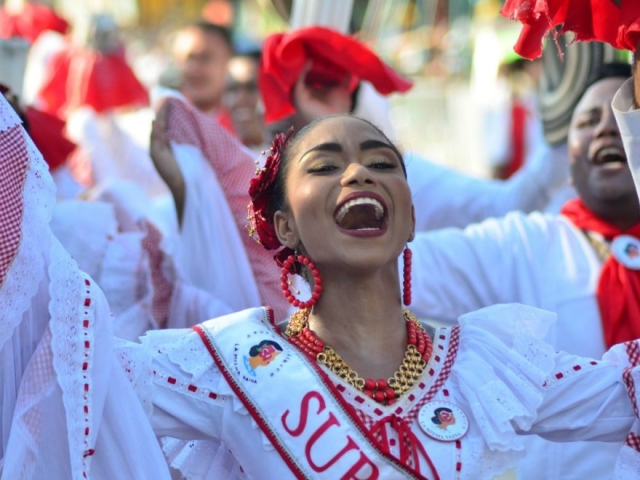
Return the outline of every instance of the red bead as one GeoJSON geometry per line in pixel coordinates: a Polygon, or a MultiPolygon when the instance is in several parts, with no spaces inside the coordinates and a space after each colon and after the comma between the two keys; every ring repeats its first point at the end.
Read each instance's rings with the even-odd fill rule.
{"type": "Polygon", "coordinates": [[[384,379],[379,379],[377,382],[377,388],[380,390],[385,390],[388,386],[387,381],[384,379]]]}
{"type": "Polygon", "coordinates": [[[372,379],[367,379],[365,382],[365,389],[370,390],[375,390],[376,386],[376,381],[372,379]]]}
{"type": "Polygon", "coordinates": [[[391,388],[386,388],[384,392],[387,399],[387,400],[391,400],[395,399],[396,395],[395,391],[391,388]]]}
{"type": "Polygon", "coordinates": [[[373,398],[378,402],[383,402],[385,398],[385,394],[381,391],[376,391],[373,398]]]}
{"type": "Polygon", "coordinates": [[[365,395],[371,398],[375,397],[374,396],[373,391],[369,390],[366,390],[366,388],[363,392],[365,395]]]}

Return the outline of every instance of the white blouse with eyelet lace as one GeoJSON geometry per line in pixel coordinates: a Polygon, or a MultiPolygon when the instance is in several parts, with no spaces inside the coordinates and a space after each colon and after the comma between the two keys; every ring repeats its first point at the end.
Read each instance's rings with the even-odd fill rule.
{"type": "MultiPolygon", "coordinates": [[[[506,471],[524,454],[520,433],[540,434],[558,441],[582,439],[623,442],[628,435],[635,417],[625,384],[620,381],[624,369],[630,366],[628,347],[616,346],[604,360],[598,361],[555,352],[541,340],[554,316],[548,312],[519,305],[499,305],[468,314],[460,318],[460,328],[436,330],[434,354],[418,385],[392,406],[384,407],[367,399],[363,401],[359,393],[335,376],[330,377],[366,425],[371,426],[379,419],[394,414],[408,421],[415,439],[419,439],[442,479],[489,479],[506,471]],[[415,420],[417,410],[426,400],[451,402],[464,410],[471,421],[469,432],[458,442],[436,442],[424,434],[415,420]]],[[[188,478],[288,478],[293,475],[218,370],[197,333],[183,330],[149,332],[138,346],[121,345],[120,354],[132,371],[147,372],[132,379],[146,406],[153,406],[151,421],[157,433],[170,437],[163,440],[163,447],[173,467],[178,469],[188,478]]],[[[221,322],[254,322],[259,325],[264,315],[262,309],[252,309],[215,320],[217,329],[221,322]]],[[[391,455],[398,455],[398,439],[390,425],[386,425],[386,438],[391,455]]],[[[421,474],[428,478],[434,478],[424,458],[420,458],[421,474]]]]}

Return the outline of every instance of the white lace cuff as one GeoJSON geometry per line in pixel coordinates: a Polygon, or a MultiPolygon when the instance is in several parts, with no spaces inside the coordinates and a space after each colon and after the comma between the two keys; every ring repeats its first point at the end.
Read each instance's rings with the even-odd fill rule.
{"type": "Polygon", "coordinates": [[[553,313],[535,308],[512,304],[489,307],[460,317],[461,336],[459,351],[452,374],[458,377],[461,391],[469,403],[474,418],[489,448],[498,451],[519,450],[523,448],[517,435],[517,431],[529,430],[535,420],[537,409],[543,401],[545,379],[554,367],[554,349],[542,339],[555,318],[553,313]]]}

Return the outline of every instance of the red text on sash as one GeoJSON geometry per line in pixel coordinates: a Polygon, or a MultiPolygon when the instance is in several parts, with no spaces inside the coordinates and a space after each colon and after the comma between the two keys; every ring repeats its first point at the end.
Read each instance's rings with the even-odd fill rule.
{"type": "Polygon", "coordinates": [[[306,437],[305,450],[306,460],[311,468],[318,473],[325,472],[349,452],[358,453],[357,459],[340,480],[374,480],[379,478],[379,471],[376,465],[362,451],[354,439],[348,434],[344,434],[344,446],[338,450],[339,446],[334,438],[328,438],[327,433],[331,428],[341,427],[339,420],[332,412],[325,412],[326,418],[320,426],[307,428],[309,421],[309,416],[312,402],[317,404],[317,410],[310,415],[318,416],[326,410],[326,401],[318,391],[309,391],[302,399],[300,407],[300,416],[296,425],[290,425],[287,421],[290,414],[290,410],[285,411],[281,417],[281,421],[285,431],[294,438],[302,436],[306,437]],[[328,452],[339,450],[332,457],[321,465],[313,458],[312,451],[316,443],[321,451],[328,452]]]}

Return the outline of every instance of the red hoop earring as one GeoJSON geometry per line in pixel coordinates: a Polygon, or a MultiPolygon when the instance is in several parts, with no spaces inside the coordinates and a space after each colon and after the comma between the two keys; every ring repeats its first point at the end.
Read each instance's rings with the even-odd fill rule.
{"type": "Polygon", "coordinates": [[[303,309],[310,308],[315,305],[320,297],[322,290],[322,283],[320,273],[315,264],[310,259],[303,255],[290,255],[283,263],[282,270],[282,274],[280,278],[283,294],[290,304],[296,307],[303,309]],[[297,273],[294,265],[296,261],[305,266],[310,270],[313,276],[314,288],[311,297],[306,301],[301,301],[294,296],[290,289],[291,283],[288,279],[288,275],[297,273]]]}
{"type": "Polygon", "coordinates": [[[404,266],[403,267],[403,301],[404,305],[409,306],[411,303],[412,298],[411,287],[411,276],[412,256],[412,252],[407,246],[404,250],[403,255],[404,266]]]}

